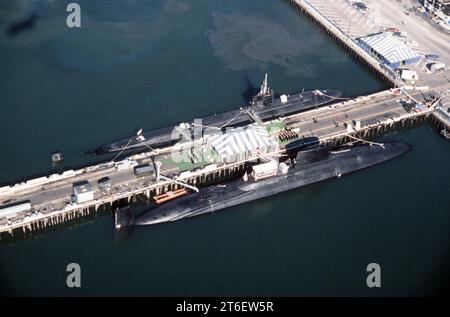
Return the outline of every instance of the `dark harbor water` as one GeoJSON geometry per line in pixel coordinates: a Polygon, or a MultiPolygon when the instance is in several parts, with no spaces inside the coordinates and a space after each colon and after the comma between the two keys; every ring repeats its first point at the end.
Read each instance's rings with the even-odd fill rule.
{"type": "MultiPolygon", "coordinates": [[[[412,151],[394,161],[338,179],[309,186],[207,216],[171,224],[139,229],[126,234],[115,232],[110,213],[76,224],[29,236],[0,240],[0,293],[4,295],[159,295],[165,296],[250,295],[345,295],[368,296],[397,295],[430,295],[440,291],[449,282],[450,246],[450,144],[439,136],[429,124],[387,135],[382,139],[406,141],[413,146],[412,151]],[[366,266],[373,262],[380,264],[382,272],[382,288],[370,290],[366,285],[366,266]],[[66,288],[66,265],[72,262],[80,264],[82,271],[82,288],[66,288]]],[[[328,37],[285,1],[264,0],[174,1],[123,0],[115,1],[78,0],[82,10],[82,29],[67,29],[65,7],[70,1],[11,1],[0,2],[0,149],[0,184],[51,171],[50,153],[59,149],[66,155],[62,169],[90,163],[93,159],[80,154],[110,141],[133,134],[136,128],[149,129],[244,105],[267,71],[272,89],[280,93],[319,88],[340,89],[349,97],[383,89],[384,85],[347,55],[328,37]],[[34,15],[30,27],[13,33],[7,31],[11,25],[34,15]]]]}

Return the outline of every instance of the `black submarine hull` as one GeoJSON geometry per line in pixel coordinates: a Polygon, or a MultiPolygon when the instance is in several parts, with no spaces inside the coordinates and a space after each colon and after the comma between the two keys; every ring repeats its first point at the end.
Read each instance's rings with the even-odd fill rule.
{"type": "MultiPolygon", "coordinates": [[[[320,94],[315,91],[305,91],[301,93],[290,95],[287,102],[283,103],[280,98],[274,98],[270,105],[258,106],[252,106],[251,109],[263,122],[304,111],[325,105],[335,100],[340,97],[342,93],[336,90],[320,90],[320,94]]],[[[133,136],[98,147],[94,152],[98,155],[122,151],[136,151],[150,147],[154,149],[171,146],[180,141],[188,135],[193,136],[191,131],[182,131],[177,130],[177,126],[173,125],[141,133],[146,141],[140,141],[133,136]]],[[[199,118],[203,127],[222,128],[243,126],[253,122],[251,118],[244,112],[240,109],[236,109],[199,118]]],[[[194,122],[191,121],[187,123],[192,127],[194,122]]],[[[203,134],[205,129],[201,129],[203,134]]]]}
{"type": "Polygon", "coordinates": [[[409,151],[410,145],[403,143],[384,143],[384,148],[374,145],[360,145],[338,151],[333,151],[323,160],[324,154],[317,154],[320,160],[313,162],[307,160],[290,168],[287,174],[278,175],[267,179],[254,182],[239,180],[225,185],[213,186],[202,188],[199,192],[188,195],[155,208],[137,217],[120,224],[122,226],[143,226],[173,221],[214,212],[237,205],[297,188],[302,186],[337,177],[370,167],[393,159],[409,151]]]}

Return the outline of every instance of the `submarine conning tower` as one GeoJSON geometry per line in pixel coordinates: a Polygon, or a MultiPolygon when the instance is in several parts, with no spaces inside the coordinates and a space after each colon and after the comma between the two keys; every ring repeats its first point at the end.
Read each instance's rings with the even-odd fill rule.
{"type": "Polygon", "coordinates": [[[268,75],[266,72],[264,80],[261,84],[261,88],[258,94],[253,97],[251,103],[252,107],[259,108],[264,108],[268,106],[272,105],[273,99],[273,91],[269,89],[268,82],[268,75]]]}

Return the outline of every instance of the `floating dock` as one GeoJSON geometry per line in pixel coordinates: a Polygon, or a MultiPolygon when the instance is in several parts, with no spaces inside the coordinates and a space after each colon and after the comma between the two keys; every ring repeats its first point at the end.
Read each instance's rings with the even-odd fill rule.
{"type": "MultiPolygon", "coordinates": [[[[244,171],[246,164],[259,158],[259,153],[250,153],[231,162],[219,158],[218,150],[204,147],[204,140],[197,140],[182,148],[171,146],[154,151],[132,155],[118,162],[111,161],[77,170],[72,170],[0,188],[0,233],[28,232],[67,222],[94,213],[101,208],[109,207],[113,210],[123,202],[127,203],[140,200],[150,203],[154,197],[183,188],[218,183],[237,177],[244,171]],[[171,155],[178,150],[188,160],[177,161],[171,155]],[[154,173],[147,172],[149,166],[153,167],[154,173]]],[[[411,83],[401,79],[395,71],[385,65],[358,44],[354,36],[362,36],[365,32],[349,33],[320,11],[318,3],[327,4],[329,0],[316,0],[312,1],[290,0],[293,5],[319,25],[354,57],[391,85],[390,89],[369,95],[350,99],[336,98],[335,102],[320,108],[266,122],[255,122],[254,124],[267,130],[268,135],[276,141],[277,146],[269,147],[265,155],[281,155],[285,150],[284,145],[291,141],[315,137],[322,143],[340,144],[370,138],[398,128],[415,125],[430,119],[441,128],[445,127],[450,128],[450,116],[448,71],[431,75],[420,75],[421,79],[411,83]]]]}

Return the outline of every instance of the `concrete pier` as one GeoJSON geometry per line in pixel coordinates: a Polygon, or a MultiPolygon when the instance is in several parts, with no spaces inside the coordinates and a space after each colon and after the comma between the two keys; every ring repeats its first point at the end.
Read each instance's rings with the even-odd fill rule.
{"type": "MultiPolygon", "coordinates": [[[[328,17],[321,13],[318,8],[313,5],[311,1],[301,0],[290,0],[291,3],[318,25],[352,56],[382,79],[392,86],[397,84],[401,84],[394,74],[390,69],[382,67],[379,62],[356,43],[355,39],[345,32],[340,26],[335,23],[328,17]]],[[[324,5],[333,6],[333,1],[327,1],[324,5]]]]}
{"type": "MultiPolygon", "coordinates": [[[[119,171],[115,167],[98,172],[91,172],[77,173],[78,176],[47,184],[49,189],[45,189],[41,186],[16,187],[12,186],[9,191],[3,191],[0,195],[0,200],[30,200],[34,211],[30,214],[19,215],[13,219],[3,219],[0,223],[0,232],[10,232],[14,229],[27,227],[29,231],[39,229],[35,225],[43,221],[51,225],[59,224],[72,221],[78,217],[88,216],[91,210],[97,212],[101,206],[113,206],[121,201],[137,201],[137,197],[144,197],[149,200],[154,196],[180,187],[169,180],[157,181],[150,177],[136,178],[131,170],[119,171]],[[95,187],[94,199],[83,203],[75,204],[70,202],[72,184],[81,178],[89,181],[94,185],[97,179],[108,175],[115,185],[108,194],[95,187]]],[[[322,143],[331,143],[337,145],[354,140],[355,137],[363,139],[384,133],[398,127],[410,126],[427,119],[435,110],[438,100],[428,101],[426,111],[408,111],[399,101],[406,97],[402,95],[393,95],[390,90],[341,102],[325,107],[278,119],[284,124],[287,130],[291,131],[291,138],[302,138],[311,134],[318,137],[322,143]]],[[[163,174],[179,173],[173,176],[178,180],[189,184],[208,185],[231,179],[243,171],[246,162],[257,159],[253,157],[242,161],[226,164],[217,164],[205,170],[191,171],[185,176],[181,177],[183,171],[162,168],[163,174]]],[[[422,101],[420,92],[411,92],[410,96],[422,101]]],[[[281,147],[278,152],[273,154],[280,154],[285,150],[281,147]]],[[[159,159],[167,158],[167,155],[161,155],[159,159]]],[[[149,158],[140,160],[147,163],[149,158]]],[[[135,159],[132,155],[129,159],[135,159]]],[[[283,130],[276,133],[281,134],[283,130]]]]}
{"type": "MultiPolygon", "coordinates": [[[[360,28],[345,28],[334,19],[326,14],[325,9],[339,15],[339,21],[345,20],[345,13],[338,13],[339,7],[331,10],[329,6],[330,0],[289,0],[297,9],[316,23],[354,57],[394,88],[372,94],[351,99],[337,99],[329,105],[316,109],[280,118],[270,122],[259,122],[259,124],[268,126],[275,123],[283,127],[279,131],[273,132],[273,136],[279,141],[280,149],[267,155],[279,155],[284,153],[284,145],[288,142],[310,136],[318,137],[320,142],[337,145],[373,137],[400,128],[415,126],[430,118],[438,127],[450,129],[450,108],[448,95],[450,84],[447,71],[431,76],[425,75],[412,86],[400,80],[393,70],[385,67],[373,56],[359,46],[354,37],[364,35],[360,28]]],[[[73,221],[80,218],[89,216],[92,211],[96,213],[109,207],[113,210],[122,203],[138,202],[145,199],[147,204],[154,196],[180,188],[184,183],[196,186],[215,184],[234,178],[242,174],[248,162],[256,160],[256,156],[231,163],[211,161],[200,164],[191,163],[177,164],[170,158],[174,147],[167,147],[159,150],[157,154],[149,152],[130,156],[126,160],[140,164],[153,164],[154,159],[161,162],[161,175],[171,176],[176,181],[150,176],[137,177],[133,172],[133,168],[122,168],[115,162],[104,163],[77,170],[73,170],[0,188],[0,206],[22,201],[29,201],[32,207],[31,211],[19,213],[12,218],[0,218],[0,232],[13,234],[14,230],[22,230],[23,233],[73,221]],[[73,183],[87,181],[93,185],[93,199],[76,204],[71,199],[73,183]],[[107,176],[111,181],[111,187],[107,192],[97,185],[98,180],[107,176]]]]}

